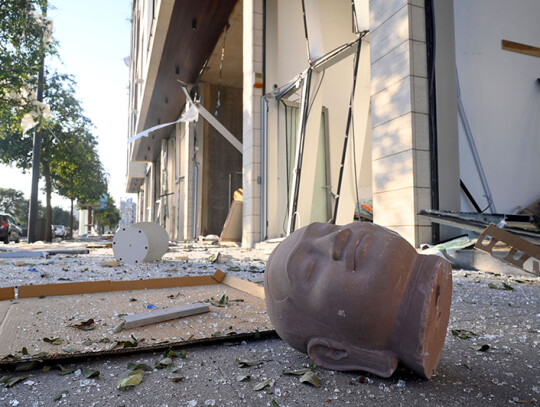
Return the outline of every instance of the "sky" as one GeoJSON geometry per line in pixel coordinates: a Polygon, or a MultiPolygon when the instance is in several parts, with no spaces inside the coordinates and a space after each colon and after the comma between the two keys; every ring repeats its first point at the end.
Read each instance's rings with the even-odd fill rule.
{"type": "MultiPolygon", "coordinates": [[[[100,158],[110,176],[109,190],[119,207],[120,198],[131,196],[125,193],[127,142],[127,124],[129,69],[124,62],[124,58],[130,55],[131,11],[131,0],[49,0],[48,17],[53,20],[53,36],[58,45],[61,62],[56,58],[50,58],[45,61],[48,66],[57,68],[60,72],[74,75],[78,84],[77,95],[82,104],[86,114],[95,125],[94,134],[98,137],[100,158]]],[[[0,187],[21,190],[29,199],[31,187],[31,171],[24,174],[18,169],[0,165],[0,187]]],[[[69,208],[69,201],[53,194],[52,205],[69,208]]],[[[39,189],[43,189],[44,181],[40,178],[39,189]]],[[[40,201],[45,202],[44,194],[40,192],[40,201]]]]}

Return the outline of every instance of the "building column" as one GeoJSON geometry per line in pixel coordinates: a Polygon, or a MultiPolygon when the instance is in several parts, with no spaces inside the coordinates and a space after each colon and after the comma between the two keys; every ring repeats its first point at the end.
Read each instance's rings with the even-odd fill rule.
{"type": "Polygon", "coordinates": [[[243,50],[244,54],[243,63],[243,206],[242,247],[252,247],[261,240],[260,219],[261,211],[261,103],[262,89],[254,87],[255,73],[263,73],[263,0],[244,0],[243,5],[244,20],[243,25],[243,50]]]}
{"type": "Polygon", "coordinates": [[[425,15],[423,0],[370,0],[370,26],[372,151],[374,222],[395,230],[415,246],[431,240],[431,223],[417,216],[418,210],[431,208],[430,155],[428,113],[428,94],[425,15]]]}

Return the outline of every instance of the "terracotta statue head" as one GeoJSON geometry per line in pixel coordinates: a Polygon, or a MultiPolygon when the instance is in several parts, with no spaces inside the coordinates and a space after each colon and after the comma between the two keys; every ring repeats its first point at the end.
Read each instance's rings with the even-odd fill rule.
{"type": "Polygon", "coordinates": [[[444,342],[449,317],[452,289],[451,265],[445,260],[436,256],[421,255],[404,239],[393,231],[370,223],[356,222],[343,226],[315,223],[295,231],[276,248],[268,260],[265,275],[265,290],[267,311],[278,334],[294,348],[307,354],[317,365],[334,370],[362,370],[384,377],[392,376],[399,361],[422,377],[430,378],[437,365],[444,342]]]}

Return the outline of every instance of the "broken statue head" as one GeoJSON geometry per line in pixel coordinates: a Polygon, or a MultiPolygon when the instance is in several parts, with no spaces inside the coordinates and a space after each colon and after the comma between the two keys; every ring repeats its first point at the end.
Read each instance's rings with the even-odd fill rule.
{"type": "Polygon", "coordinates": [[[445,339],[451,303],[452,285],[451,266],[447,261],[437,256],[421,255],[403,238],[389,229],[369,223],[356,222],[343,226],[315,223],[296,231],[288,237],[274,250],[268,261],[265,274],[265,289],[267,312],[278,334],[294,348],[307,354],[317,365],[334,370],[362,370],[384,377],[391,376],[399,362],[423,377],[430,378],[436,368],[445,339]]]}

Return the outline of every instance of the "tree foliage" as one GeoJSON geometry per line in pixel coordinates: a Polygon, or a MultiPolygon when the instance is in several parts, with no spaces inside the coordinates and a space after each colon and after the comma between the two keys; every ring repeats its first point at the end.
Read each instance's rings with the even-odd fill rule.
{"type": "Polygon", "coordinates": [[[33,136],[30,131],[24,133],[20,118],[30,111],[40,114],[41,150],[40,173],[45,180],[46,206],[45,215],[48,234],[46,238],[50,240],[50,226],[52,219],[51,195],[53,191],[70,199],[72,203],[77,200],[81,203],[93,203],[98,201],[100,196],[107,191],[108,176],[99,158],[96,139],[92,132],[93,126],[89,118],[85,116],[81,104],[75,94],[76,85],[72,76],[55,72],[46,72],[43,90],[44,101],[50,108],[51,117],[44,117],[42,109],[36,104],[34,91],[37,87],[39,69],[45,55],[54,52],[55,46],[50,46],[49,39],[51,28],[49,21],[45,17],[47,0],[0,0],[0,162],[18,167],[24,170],[29,169],[32,163],[33,136]]]}
{"type": "Polygon", "coordinates": [[[46,9],[46,0],[0,0],[0,138],[4,138],[21,131],[21,118],[32,109],[35,101],[35,94],[33,90],[37,89],[39,67],[44,56],[55,52],[55,45],[49,43],[47,38],[50,34],[51,28],[50,22],[41,13],[46,9]]]}
{"type": "Polygon", "coordinates": [[[14,217],[17,222],[22,224],[27,222],[26,221],[28,206],[28,200],[24,196],[23,192],[12,188],[0,188],[0,212],[5,212],[10,214],[14,217]]]}
{"type": "Polygon", "coordinates": [[[105,209],[95,210],[95,219],[98,225],[101,234],[103,234],[105,227],[109,227],[111,229],[115,229],[120,221],[121,217],[118,208],[116,207],[114,199],[109,195],[107,202],[107,208],[105,209]]]}
{"type": "MultiPolygon", "coordinates": [[[[55,206],[53,209],[52,223],[55,225],[61,225],[68,226],[71,224],[70,213],[69,211],[65,210],[61,207],[55,206]]],[[[79,221],[75,220],[73,228],[78,228],[78,222],[79,221]]]]}

